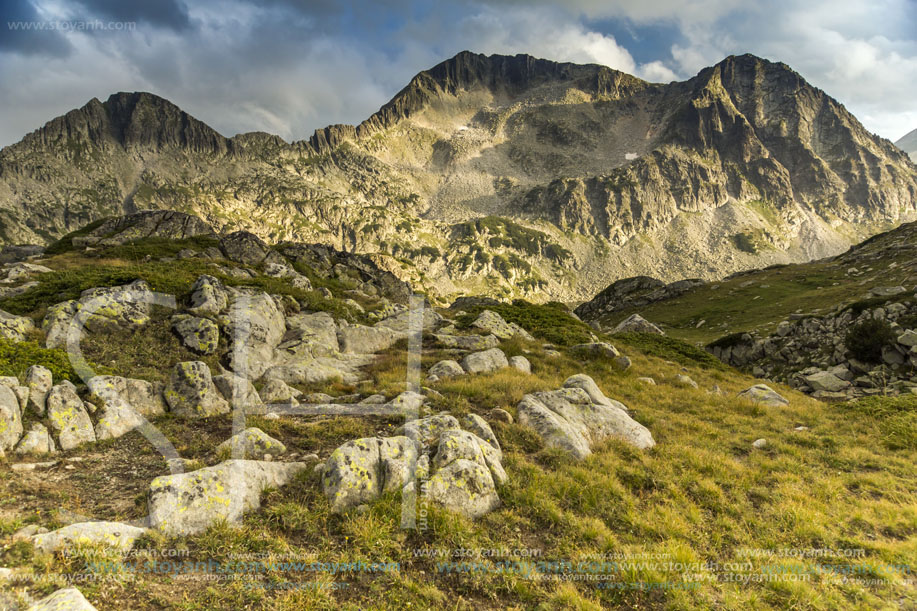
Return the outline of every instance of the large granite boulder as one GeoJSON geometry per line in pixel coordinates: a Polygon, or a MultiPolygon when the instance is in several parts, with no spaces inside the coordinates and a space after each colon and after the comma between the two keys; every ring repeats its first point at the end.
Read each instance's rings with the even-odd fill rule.
{"type": "Polygon", "coordinates": [[[20,411],[20,403],[15,393],[8,387],[4,385],[0,385],[0,455],[13,449],[19,441],[23,432],[22,415],[20,411]]]}
{"type": "Polygon", "coordinates": [[[622,333],[626,332],[641,333],[647,333],[663,335],[666,334],[658,326],[646,320],[639,314],[635,313],[625,319],[614,328],[613,333],[622,333]]]}
{"type": "Polygon", "coordinates": [[[465,356],[461,363],[462,368],[469,374],[491,373],[505,367],[509,367],[509,363],[503,351],[498,348],[494,348],[488,350],[472,353],[465,356]]]}
{"type": "Polygon", "coordinates": [[[232,369],[236,374],[255,380],[261,377],[274,361],[274,351],[284,336],[286,329],[284,315],[273,298],[264,292],[253,294],[241,294],[234,298],[230,307],[228,332],[230,339],[229,361],[232,369]]]}
{"type": "Polygon", "coordinates": [[[567,380],[560,390],[526,394],[517,407],[519,423],[537,430],[547,446],[564,450],[580,460],[591,454],[593,445],[607,438],[617,438],[639,449],[651,448],[656,444],[649,430],[631,418],[623,405],[605,397],[596,387],[592,396],[583,388],[591,386],[589,377],[581,374],[567,380]]]}
{"type": "Polygon", "coordinates": [[[72,449],[82,444],[94,442],[96,438],[92,423],[82,401],[77,394],[75,386],[67,380],[51,388],[47,401],[47,416],[52,430],[56,433],[59,447],[63,450],[72,449]]]}
{"type": "Polygon", "coordinates": [[[0,337],[15,342],[21,342],[26,340],[35,330],[35,326],[33,322],[29,317],[17,316],[4,311],[0,309],[0,337]]]}
{"type": "Polygon", "coordinates": [[[757,384],[737,394],[740,397],[745,398],[768,407],[781,407],[789,404],[789,401],[765,384],[757,384]]]}

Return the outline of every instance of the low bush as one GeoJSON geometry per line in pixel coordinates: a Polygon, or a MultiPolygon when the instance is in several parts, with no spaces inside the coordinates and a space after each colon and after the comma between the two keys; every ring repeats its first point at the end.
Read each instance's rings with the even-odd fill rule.
{"type": "Polygon", "coordinates": [[[892,345],[896,338],[896,334],[887,321],[875,319],[870,319],[857,324],[850,328],[845,338],[845,345],[855,359],[870,363],[880,363],[882,359],[882,351],[885,346],[892,345]]]}

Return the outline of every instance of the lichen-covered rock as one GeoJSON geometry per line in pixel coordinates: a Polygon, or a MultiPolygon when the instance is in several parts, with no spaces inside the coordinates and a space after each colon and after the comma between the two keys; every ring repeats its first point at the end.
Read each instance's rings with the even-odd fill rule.
{"type": "Polygon", "coordinates": [[[122,399],[114,398],[106,401],[101,415],[98,419],[95,429],[96,439],[101,440],[120,437],[142,426],[147,421],[132,406],[122,399]]]}
{"type": "Polygon", "coordinates": [[[0,453],[13,449],[19,441],[23,432],[22,416],[20,410],[20,405],[19,400],[13,391],[8,387],[4,385],[0,385],[0,453]]]}
{"type": "Polygon", "coordinates": [[[455,377],[465,375],[465,372],[459,363],[453,360],[442,360],[433,365],[428,371],[428,375],[435,376],[440,379],[455,377]]]}
{"type": "Polygon", "coordinates": [[[82,401],[77,394],[74,385],[67,380],[51,388],[47,400],[47,415],[51,428],[56,433],[59,447],[63,450],[69,450],[82,444],[94,442],[96,439],[92,423],[82,401]]]}
{"type": "Polygon", "coordinates": [[[124,286],[92,288],[82,292],[79,301],[79,311],[87,309],[92,313],[84,316],[85,328],[91,332],[130,329],[146,325],[150,320],[150,312],[153,296],[148,284],[142,280],[137,280],[124,286]]]}
{"type": "Polygon", "coordinates": [[[389,348],[403,337],[391,329],[377,326],[372,327],[356,324],[339,327],[337,334],[341,352],[355,354],[373,354],[389,348]]]}
{"type": "Polygon", "coordinates": [[[78,589],[74,587],[70,587],[64,589],[58,590],[52,594],[40,600],[28,608],[27,611],[96,611],[95,607],[89,603],[78,589]]]}
{"type": "Polygon", "coordinates": [[[564,450],[580,460],[590,455],[592,445],[610,437],[620,439],[640,449],[652,448],[655,444],[650,431],[631,418],[623,408],[606,398],[604,403],[595,403],[583,386],[588,387],[587,376],[574,376],[575,380],[565,382],[565,387],[559,390],[526,394],[517,407],[519,423],[537,430],[547,446],[564,450]]]}
{"type": "Polygon", "coordinates": [[[739,393],[738,396],[749,399],[768,407],[781,407],[789,404],[789,401],[765,384],[757,384],[739,393]]]}
{"type": "Polygon", "coordinates": [[[124,551],[131,549],[137,538],[146,533],[147,529],[117,522],[99,521],[70,524],[60,529],[46,533],[32,536],[31,540],[35,548],[47,552],[54,552],[61,549],[66,549],[84,545],[104,545],[124,551]]]}
{"type": "Polygon", "coordinates": [[[513,338],[515,334],[514,330],[509,325],[499,314],[490,310],[483,310],[472,324],[473,327],[480,329],[497,337],[497,338],[505,340],[513,338]]]}
{"type": "Polygon", "coordinates": [[[43,416],[45,412],[47,398],[53,384],[52,373],[49,369],[39,365],[33,365],[27,370],[25,378],[25,385],[29,390],[28,406],[39,416],[43,416]]]}
{"type": "Polygon", "coordinates": [[[184,346],[197,353],[205,355],[215,353],[219,343],[219,327],[209,319],[180,314],[172,317],[171,322],[173,331],[180,337],[184,346]]]}
{"type": "Polygon", "coordinates": [[[196,314],[203,315],[216,315],[224,311],[228,305],[228,295],[226,290],[222,283],[215,277],[207,275],[200,275],[193,286],[190,300],[191,304],[190,311],[196,314]]]}
{"type": "Polygon", "coordinates": [[[217,465],[182,474],[158,477],[150,484],[149,505],[151,527],[171,536],[188,535],[199,533],[224,520],[232,524],[238,523],[244,513],[259,508],[261,492],[267,488],[279,488],[288,483],[300,472],[306,468],[306,463],[289,463],[246,460],[229,460],[217,465]]]}
{"type": "Polygon", "coordinates": [[[42,323],[42,329],[45,334],[45,344],[47,348],[55,348],[62,347],[66,345],[71,322],[78,311],[79,305],[78,300],[70,300],[50,306],[46,313],[42,323]]]}
{"type": "MultiPolygon", "coordinates": [[[[381,320],[373,326],[377,329],[387,329],[393,331],[398,339],[407,337],[410,332],[414,314],[409,310],[404,310],[381,320]]],[[[431,308],[425,306],[420,326],[423,331],[429,332],[436,328],[443,320],[441,315],[431,308]]]]}
{"type": "Polygon", "coordinates": [[[327,311],[308,314],[297,314],[286,318],[286,331],[277,349],[279,356],[279,360],[304,360],[314,357],[335,355],[340,349],[337,332],[339,328],[333,317],[327,311]]]}
{"type": "Polygon", "coordinates": [[[35,326],[31,319],[27,317],[13,315],[0,309],[0,337],[15,342],[21,342],[26,340],[31,333],[35,331],[35,326]]]}
{"type": "Polygon", "coordinates": [[[298,403],[296,399],[300,392],[288,386],[283,380],[272,378],[266,381],[259,394],[264,402],[268,404],[292,404],[294,405],[298,403]]]}
{"type": "Polygon", "coordinates": [[[613,333],[623,333],[627,332],[640,333],[647,333],[665,335],[665,333],[656,325],[648,321],[639,314],[635,313],[625,319],[614,328],[613,333]]]}
{"type": "Polygon", "coordinates": [[[531,374],[531,364],[527,358],[520,355],[519,355],[508,358],[509,366],[517,370],[527,374],[531,374]]]}
{"type": "Polygon", "coordinates": [[[410,421],[405,424],[403,428],[405,435],[422,446],[429,446],[437,441],[444,431],[451,430],[461,430],[458,420],[450,414],[440,414],[410,421]]]}
{"type": "Polygon", "coordinates": [[[457,459],[434,473],[430,478],[427,488],[427,496],[439,505],[472,518],[479,517],[499,507],[500,502],[490,470],[481,463],[465,459],[457,459]]]}
{"type": "Polygon", "coordinates": [[[94,397],[100,399],[104,404],[119,399],[123,401],[139,414],[147,418],[154,417],[164,414],[167,406],[163,394],[163,384],[118,376],[102,375],[91,378],[87,381],[87,386],[94,397]]]}
{"type": "Polygon", "coordinates": [[[286,452],[286,446],[278,440],[271,437],[256,427],[250,427],[226,440],[217,447],[217,451],[229,451],[234,458],[262,458],[266,455],[278,456],[286,452]]]}
{"type": "Polygon", "coordinates": [[[328,497],[334,511],[340,512],[378,498],[384,491],[400,489],[408,480],[417,458],[417,450],[414,442],[405,436],[389,438],[364,438],[347,442],[335,450],[326,462],[322,480],[324,493],[328,497]]]}
{"type": "Polygon", "coordinates": [[[165,398],[174,414],[185,417],[207,417],[230,412],[230,406],[217,391],[213,383],[210,371],[206,363],[198,361],[177,363],[164,393],[165,398]]]}
{"type": "Polygon", "coordinates": [[[466,415],[463,421],[464,428],[477,436],[487,442],[496,449],[500,451],[500,445],[490,425],[480,416],[473,413],[466,415]]]}
{"type": "Polygon", "coordinates": [[[233,409],[240,409],[248,413],[258,413],[264,410],[264,403],[251,380],[229,373],[213,377],[214,384],[221,394],[229,403],[233,409]]]}
{"type": "Polygon", "coordinates": [[[489,373],[510,365],[503,351],[497,348],[493,348],[485,351],[471,353],[465,356],[460,364],[467,373],[472,374],[489,373]]]}
{"type": "Polygon", "coordinates": [[[274,362],[274,351],[283,337],[286,330],[284,315],[273,298],[265,293],[257,293],[252,295],[242,294],[233,299],[229,312],[230,323],[228,329],[230,340],[229,360],[233,371],[237,374],[256,381],[274,362]]]}
{"type": "Polygon", "coordinates": [[[47,428],[42,424],[37,422],[33,422],[30,429],[24,434],[21,440],[15,449],[15,454],[38,454],[55,453],[57,450],[53,440],[47,428]]]}

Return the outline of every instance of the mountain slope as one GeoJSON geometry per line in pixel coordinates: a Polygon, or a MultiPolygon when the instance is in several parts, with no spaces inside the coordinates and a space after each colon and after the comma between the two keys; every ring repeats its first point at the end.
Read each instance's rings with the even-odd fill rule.
{"type": "Polygon", "coordinates": [[[901,149],[908,153],[911,159],[917,162],[917,128],[904,136],[895,143],[901,149]]]}
{"type": "Polygon", "coordinates": [[[916,215],[917,167],[892,143],[869,134],[842,106],[785,66],[751,56],[730,57],[683,83],[652,84],[602,66],[559,63],[524,56],[485,56],[464,52],[418,75],[384,107],[358,126],[335,125],[317,131],[309,140],[291,143],[260,132],[225,138],[168,102],[150,94],[116,94],[103,103],[96,99],[0,151],[0,238],[4,243],[48,241],[99,217],[147,208],[168,208],[197,214],[221,229],[246,228],[273,242],[288,239],[322,242],[340,249],[378,254],[392,271],[443,297],[465,291],[542,299],[585,299],[616,278],[643,273],[671,280],[688,276],[715,278],[737,270],[834,255],[854,242],[916,215]]]}

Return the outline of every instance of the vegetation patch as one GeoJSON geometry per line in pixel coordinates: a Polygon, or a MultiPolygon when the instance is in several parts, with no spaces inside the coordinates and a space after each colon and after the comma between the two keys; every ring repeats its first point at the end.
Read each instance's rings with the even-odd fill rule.
{"type": "Polygon", "coordinates": [[[856,359],[869,363],[881,363],[883,348],[893,345],[896,339],[896,333],[887,321],[876,319],[869,319],[857,324],[850,328],[845,337],[845,345],[856,359]]]}
{"type": "Polygon", "coordinates": [[[457,318],[458,325],[462,328],[468,328],[482,310],[491,310],[501,315],[506,321],[518,324],[537,337],[559,346],[569,346],[592,341],[592,331],[589,326],[573,317],[564,305],[556,302],[549,302],[545,304],[533,304],[517,298],[512,304],[478,305],[468,307],[465,314],[457,318]]]}
{"type": "Polygon", "coordinates": [[[613,339],[638,350],[644,354],[670,360],[686,365],[696,365],[706,369],[713,369],[726,370],[727,366],[709,353],[698,347],[681,340],[667,336],[650,333],[620,333],[612,335],[613,339]]]}
{"type": "Polygon", "coordinates": [[[50,370],[55,381],[66,379],[76,383],[81,383],[81,380],[71,365],[67,352],[63,350],[42,348],[38,343],[32,341],[22,342],[14,342],[0,337],[0,376],[14,376],[22,380],[28,368],[33,365],[41,365],[50,370]]]}

